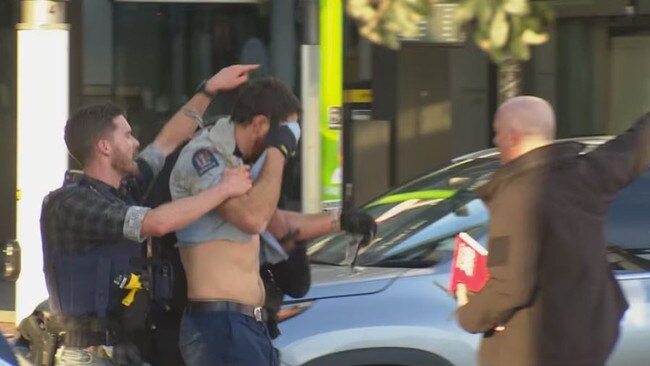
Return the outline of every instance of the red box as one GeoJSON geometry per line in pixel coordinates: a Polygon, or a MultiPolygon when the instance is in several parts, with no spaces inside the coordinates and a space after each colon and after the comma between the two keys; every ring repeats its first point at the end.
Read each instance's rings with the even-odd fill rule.
{"type": "Polygon", "coordinates": [[[487,259],[488,251],[467,233],[462,232],[457,235],[454,249],[449,286],[449,291],[455,294],[458,283],[465,284],[469,292],[478,292],[483,288],[489,277],[489,273],[487,267],[487,259]]]}

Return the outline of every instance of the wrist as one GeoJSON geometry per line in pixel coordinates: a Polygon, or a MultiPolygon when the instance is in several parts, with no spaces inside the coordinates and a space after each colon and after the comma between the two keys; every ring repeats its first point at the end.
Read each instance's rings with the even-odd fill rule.
{"type": "Polygon", "coordinates": [[[340,231],[341,229],[341,223],[340,221],[341,211],[340,209],[337,209],[330,211],[329,216],[330,214],[330,220],[331,230],[335,232],[336,231],[340,231]]]}
{"type": "Polygon", "coordinates": [[[218,89],[217,87],[215,90],[209,90],[208,87],[208,79],[204,79],[198,86],[195,91],[195,94],[202,94],[212,99],[216,96],[218,89]]]}

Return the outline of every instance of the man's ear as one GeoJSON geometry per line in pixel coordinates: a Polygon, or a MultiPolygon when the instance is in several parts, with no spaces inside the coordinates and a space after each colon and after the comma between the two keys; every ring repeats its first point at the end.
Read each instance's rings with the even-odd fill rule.
{"type": "Polygon", "coordinates": [[[256,135],[261,136],[266,135],[270,128],[270,122],[269,118],[264,115],[258,115],[254,116],[251,123],[256,135]]]}
{"type": "Polygon", "coordinates": [[[112,147],[110,143],[107,139],[99,139],[95,145],[96,151],[97,149],[98,154],[105,156],[109,155],[112,149],[112,147]]]}

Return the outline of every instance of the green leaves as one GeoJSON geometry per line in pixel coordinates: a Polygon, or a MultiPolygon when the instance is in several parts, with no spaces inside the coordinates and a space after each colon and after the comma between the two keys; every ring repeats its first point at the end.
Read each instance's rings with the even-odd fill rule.
{"type": "Polygon", "coordinates": [[[522,0],[462,0],[456,14],[456,20],[462,24],[468,23],[473,25],[474,31],[474,39],[478,46],[490,55],[491,59],[498,65],[507,59],[513,59],[525,61],[531,58],[530,46],[542,44],[548,40],[548,29],[554,18],[552,10],[546,1],[522,0]]]}
{"type": "Polygon", "coordinates": [[[347,0],[346,5],[346,9],[349,16],[353,18],[358,22],[360,34],[373,42],[395,49],[399,48],[400,44],[400,38],[414,38],[420,36],[420,29],[419,24],[429,15],[430,9],[430,0],[347,0]]]}
{"type": "Polygon", "coordinates": [[[492,45],[492,47],[499,48],[503,47],[506,43],[508,39],[508,33],[510,26],[506,17],[506,12],[502,9],[497,9],[496,13],[493,18],[491,23],[490,30],[490,38],[492,45]]]}
{"type": "Polygon", "coordinates": [[[523,16],[528,14],[530,9],[529,7],[528,0],[505,0],[503,6],[504,11],[510,14],[515,15],[523,16]]]}

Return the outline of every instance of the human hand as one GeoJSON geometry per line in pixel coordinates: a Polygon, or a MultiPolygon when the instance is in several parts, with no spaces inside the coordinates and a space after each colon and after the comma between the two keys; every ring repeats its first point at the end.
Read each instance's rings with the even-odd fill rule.
{"type": "Polygon", "coordinates": [[[208,80],[205,86],[206,91],[211,95],[215,95],[218,91],[234,89],[248,81],[248,73],[253,70],[257,69],[261,65],[232,65],[222,69],[208,80]]]}
{"type": "Polygon", "coordinates": [[[373,218],[368,214],[362,211],[354,209],[348,210],[341,213],[339,218],[341,230],[356,234],[359,234],[371,238],[375,236],[377,230],[377,226],[373,218]]]}
{"type": "Polygon", "coordinates": [[[298,145],[299,133],[296,135],[289,125],[283,124],[272,126],[266,138],[267,145],[276,148],[287,158],[294,156],[298,145]]]}
{"type": "Polygon", "coordinates": [[[247,164],[236,168],[225,168],[223,178],[221,182],[222,185],[229,197],[238,196],[246,193],[252,186],[252,182],[250,172],[250,168],[247,164]]]}
{"type": "Polygon", "coordinates": [[[466,305],[469,301],[468,292],[466,285],[463,283],[458,283],[456,287],[456,298],[458,306],[462,306],[466,305]]]}

